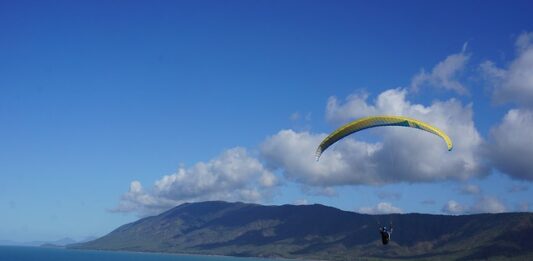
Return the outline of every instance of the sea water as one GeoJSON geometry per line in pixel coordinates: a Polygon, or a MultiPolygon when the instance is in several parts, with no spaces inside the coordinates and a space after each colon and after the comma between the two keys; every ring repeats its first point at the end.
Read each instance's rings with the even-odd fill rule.
{"type": "Polygon", "coordinates": [[[252,258],[224,257],[220,256],[179,255],[171,254],[148,253],[128,252],[97,251],[89,250],[79,250],[59,248],[31,247],[15,246],[0,246],[0,261],[271,261],[274,259],[252,258]]]}

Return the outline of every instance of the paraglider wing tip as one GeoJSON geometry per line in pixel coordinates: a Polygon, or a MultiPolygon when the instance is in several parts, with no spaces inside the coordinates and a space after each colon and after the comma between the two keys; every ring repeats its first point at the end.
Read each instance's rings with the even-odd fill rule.
{"type": "Polygon", "coordinates": [[[316,152],[315,157],[316,161],[318,162],[321,155],[322,151],[319,147],[316,152]]]}

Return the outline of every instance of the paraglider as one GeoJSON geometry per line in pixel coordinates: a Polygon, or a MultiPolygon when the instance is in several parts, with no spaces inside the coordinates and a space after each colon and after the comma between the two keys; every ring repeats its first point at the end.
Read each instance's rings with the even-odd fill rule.
{"type": "Polygon", "coordinates": [[[452,150],[453,145],[451,140],[447,134],[441,130],[427,123],[411,118],[400,116],[371,116],[358,119],[340,127],[328,136],[321,142],[316,151],[316,160],[318,161],[322,153],[329,147],[336,142],[353,133],[370,128],[386,126],[396,126],[409,127],[418,129],[435,134],[444,140],[447,146],[448,151],[452,150]]]}
{"type": "Polygon", "coordinates": [[[384,226],[379,228],[380,236],[381,234],[382,244],[384,245],[388,244],[391,238],[391,236],[393,228],[392,227],[392,222],[389,227],[384,226]]]}
{"type": "MultiPolygon", "coordinates": [[[[451,151],[453,147],[452,141],[446,133],[436,127],[422,121],[402,116],[371,116],[358,119],[342,126],[333,132],[321,142],[316,151],[316,160],[318,161],[322,153],[329,147],[338,141],[351,134],[365,129],[377,127],[390,126],[398,126],[414,128],[434,134],[443,139],[446,144],[448,151],[451,151]]],[[[391,239],[392,227],[392,222],[389,227],[385,226],[379,227],[379,231],[381,236],[382,245],[387,245],[391,239]]]]}

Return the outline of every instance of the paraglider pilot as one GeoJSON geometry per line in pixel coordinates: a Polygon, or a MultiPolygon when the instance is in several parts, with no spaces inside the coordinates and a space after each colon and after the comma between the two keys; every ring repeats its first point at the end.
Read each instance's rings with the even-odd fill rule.
{"type": "Polygon", "coordinates": [[[390,226],[388,228],[385,226],[379,228],[383,245],[385,245],[389,243],[391,236],[392,230],[392,224],[390,224],[390,226]]]}

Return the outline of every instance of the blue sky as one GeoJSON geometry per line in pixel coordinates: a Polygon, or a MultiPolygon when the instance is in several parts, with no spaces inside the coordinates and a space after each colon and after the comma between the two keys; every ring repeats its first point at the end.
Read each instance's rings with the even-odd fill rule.
{"type": "Polygon", "coordinates": [[[528,131],[533,125],[533,37],[532,4],[527,1],[504,2],[450,1],[435,3],[424,1],[374,1],[370,3],[349,1],[106,1],[4,1],[0,3],[0,223],[0,240],[26,241],[103,235],[120,225],[181,203],[214,199],[275,204],[325,204],[352,211],[370,213],[411,212],[451,214],[532,210],[533,166],[531,162],[533,134],[528,131]],[[314,150],[322,137],[347,121],[372,113],[400,114],[419,117],[448,131],[454,140],[457,149],[447,153],[438,139],[413,130],[377,130],[355,135],[327,150],[319,164],[313,161],[314,150]],[[420,145],[408,164],[398,147],[420,145]],[[374,172],[361,171],[362,166],[380,165],[374,172]]]}

